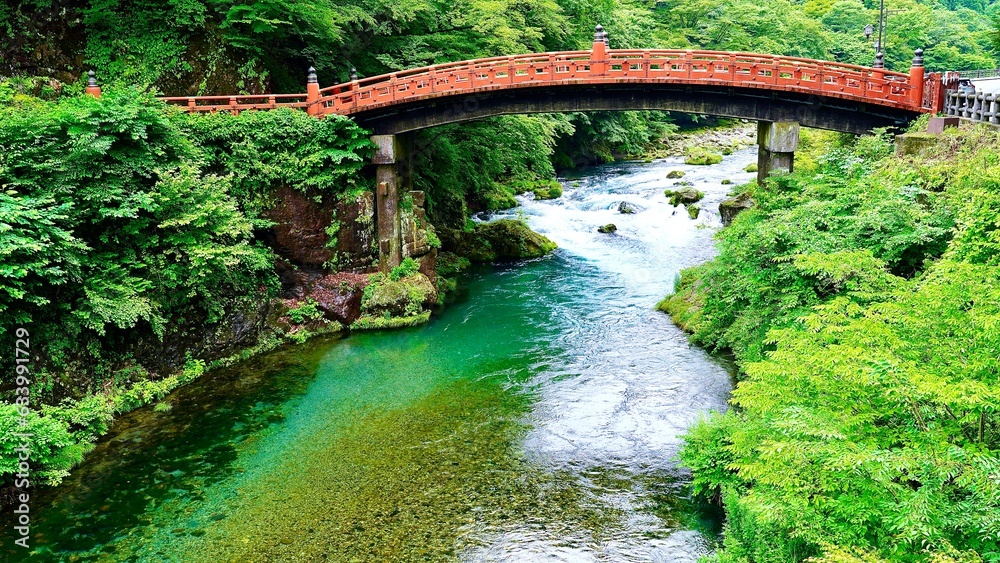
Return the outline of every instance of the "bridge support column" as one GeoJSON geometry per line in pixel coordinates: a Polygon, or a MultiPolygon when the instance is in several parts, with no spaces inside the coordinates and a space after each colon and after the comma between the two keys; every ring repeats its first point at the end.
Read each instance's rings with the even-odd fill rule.
{"type": "Polygon", "coordinates": [[[401,191],[407,194],[412,188],[412,178],[410,162],[412,137],[409,133],[401,135],[375,135],[371,137],[377,148],[372,162],[376,165],[376,216],[380,271],[387,272],[401,263],[402,257],[401,217],[399,204],[401,191]]]}
{"type": "Polygon", "coordinates": [[[776,122],[758,121],[758,183],[763,184],[767,177],[775,173],[789,173],[793,171],[794,153],[797,149],[799,138],[799,124],[795,122],[776,122]]]}

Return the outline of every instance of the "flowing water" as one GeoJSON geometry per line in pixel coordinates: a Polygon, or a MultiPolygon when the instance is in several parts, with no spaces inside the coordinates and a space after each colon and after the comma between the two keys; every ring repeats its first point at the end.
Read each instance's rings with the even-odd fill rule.
{"type": "MultiPolygon", "coordinates": [[[[684,429],[706,411],[724,409],[732,381],[725,363],[692,346],[654,305],[671,290],[678,270],[711,259],[718,204],[728,191],[721,180],[750,181],[743,169],[755,156],[746,149],[711,167],[684,166],[673,160],[600,166],[566,179],[563,198],[542,202],[526,200],[517,212],[561,246],[552,256],[532,262],[478,269],[467,277],[461,297],[427,325],[405,330],[312,341],[215,372],[165,398],[169,411],[146,408],[122,417],[113,430],[60,487],[33,496],[31,560],[36,561],[499,561],[692,561],[711,550],[720,528],[718,514],[690,499],[676,457],[684,429]],[[677,168],[706,195],[699,220],[669,205],[662,193],[675,182],[665,175],[677,168]],[[597,234],[596,226],[614,222],[616,234],[597,234]],[[634,215],[617,212],[623,200],[636,209],[634,215]]],[[[1,554],[10,562],[26,559],[9,534],[7,515],[1,554]]]]}

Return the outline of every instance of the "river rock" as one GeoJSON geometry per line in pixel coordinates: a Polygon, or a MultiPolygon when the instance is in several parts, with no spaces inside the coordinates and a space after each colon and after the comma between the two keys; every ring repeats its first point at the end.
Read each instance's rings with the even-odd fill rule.
{"type": "Polygon", "coordinates": [[[665,190],[665,195],[675,207],[682,204],[692,204],[701,200],[704,196],[704,194],[692,187],[685,187],[678,190],[665,190]]]}
{"type": "Polygon", "coordinates": [[[633,214],[636,212],[631,205],[627,202],[621,202],[618,207],[618,212],[622,214],[633,214]]]}
{"type": "Polygon", "coordinates": [[[453,229],[440,229],[439,234],[443,249],[477,262],[488,262],[542,257],[555,249],[557,245],[546,237],[531,230],[524,222],[512,219],[502,219],[494,221],[476,224],[472,232],[453,229]]]}
{"type": "Polygon", "coordinates": [[[609,224],[598,227],[598,232],[606,234],[616,233],[618,227],[614,224],[609,224]]]}
{"type": "Polygon", "coordinates": [[[744,210],[753,207],[754,201],[747,192],[745,192],[735,197],[727,199],[720,203],[719,210],[723,225],[728,227],[735,217],[744,210]]]}
{"type": "Polygon", "coordinates": [[[673,170],[667,173],[666,178],[669,179],[678,179],[684,177],[685,173],[684,171],[680,170],[673,170]]]}
{"type": "Polygon", "coordinates": [[[700,207],[695,204],[687,204],[686,209],[688,214],[691,219],[697,219],[700,213],[700,207]]]}

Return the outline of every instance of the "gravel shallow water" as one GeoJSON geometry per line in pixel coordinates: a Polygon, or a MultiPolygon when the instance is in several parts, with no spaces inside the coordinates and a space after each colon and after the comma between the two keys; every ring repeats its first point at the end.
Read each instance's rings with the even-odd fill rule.
{"type": "MultiPolygon", "coordinates": [[[[711,550],[719,530],[718,514],[688,498],[685,472],[675,464],[683,430],[707,410],[724,408],[732,384],[727,365],[696,348],[653,305],[671,290],[677,271],[713,256],[712,234],[720,226],[716,208],[729,189],[721,181],[747,182],[754,176],[741,171],[756,155],[747,148],[709,167],[685,166],[677,159],[599,166],[565,179],[565,196],[545,203],[525,200],[518,213],[561,246],[553,256],[532,262],[478,269],[469,275],[461,298],[427,325],[404,330],[316,340],[207,375],[164,399],[173,407],[165,413],[146,408],[127,415],[60,487],[34,496],[31,561],[374,561],[692,561],[711,550]],[[662,191],[675,183],[665,175],[676,168],[705,195],[697,221],[667,203],[662,191]],[[616,234],[597,234],[596,226],[616,223],[616,234]],[[622,200],[633,206],[634,214],[617,213],[622,200]]],[[[26,560],[11,544],[9,515],[5,515],[3,559],[26,560]]]]}

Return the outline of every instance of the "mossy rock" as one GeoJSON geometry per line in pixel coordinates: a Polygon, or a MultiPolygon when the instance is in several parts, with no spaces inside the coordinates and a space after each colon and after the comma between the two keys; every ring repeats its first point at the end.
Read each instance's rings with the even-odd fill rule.
{"type": "Polygon", "coordinates": [[[704,148],[695,148],[688,152],[688,153],[685,157],[685,164],[690,165],[711,165],[720,163],[723,159],[722,155],[704,148]]]}
{"type": "Polygon", "coordinates": [[[516,207],[519,205],[513,194],[498,190],[485,195],[485,205],[487,210],[492,211],[511,209],[516,207]]]}
{"type": "Polygon", "coordinates": [[[676,206],[683,204],[692,204],[698,202],[704,197],[704,193],[691,187],[686,187],[679,190],[665,190],[664,194],[670,201],[671,205],[676,206]]]}
{"type": "Polygon", "coordinates": [[[627,202],[621,202],[618,207],[618,212],[622,214],[635,214],[635,209],[627,202]]]}
{"type": "Polygon", "coordinates": [[[383,330],[409,327],[429,322],[431,313],[429,310],[419,314],[402,317],[375,317],[369,316],[361,317],[350,326],[351,330],[383,330]]]}
{"type": "Polygon", "coordinates": [[[720,203],[719,210],[723,225],[726,226],[730,225],[734,218],[741,212],[752,207],[755,203],[749,194],[745,192],[735,197],[727,199],[720,203]]]}
{"type": "Polygon", "coordinates": [[[721,185],[729,185],[733,184],[733,181],[730,179],[724,179],[721,181],[721,185]]]}
{"type": "Polygon", "coordinates": [[[757,164],[755,163],[751,163],[751,164],[747,166],[744,170],[746,171],[744,172],[757,172],[759,168],[757,164]]]}
{"type": "Polygon", "coordinates": [[[607,224],[597,228],[598,232],[606,234],[616,233],[618,227],[614,224],[607,224]]]}
{"type": "Polygon", "coordinates": [[[371,275],[371,281],[364,291],[362,299],[361,309],[363,317],[383,317],[387,319],[394,317],[407,317],[417,315],[423,312],[423,306],[427,303],[436,302],[436,289],[427,276],[421,273],[416,273],[395,281],[382,274],[371,275]]]}
{"type": "Polygon", "coordinates": [[[561,184],[555,180],[549,180],[533,188],[533,192],[536,200],[549,200],[561,197],[563,190],[561,184]]]}
{"type": "Polygon", "coordinates": [[[557,248],[556,244],[546,237],[533,231],[522,221],[511,219],[501,219],[485,223],[477,223],[472,227],[471,232],[441,229],[441,236],[444,250],[477,262],[486,262],[534,258],[543,256],[557,248]]]}
{"type": "Polygon", "coordinates": [[[697,219],[700,213],[700,207],[695,204],[687,204],[686,209],[688,214],[691,219],[697,219]]]}
{"type": "Polygon", "coordinates": [[[669,179],[678,179],[684,177],[685,173],[684,171],[680,170],[673,170],[667,173],[666,178],[669,179]]]}

